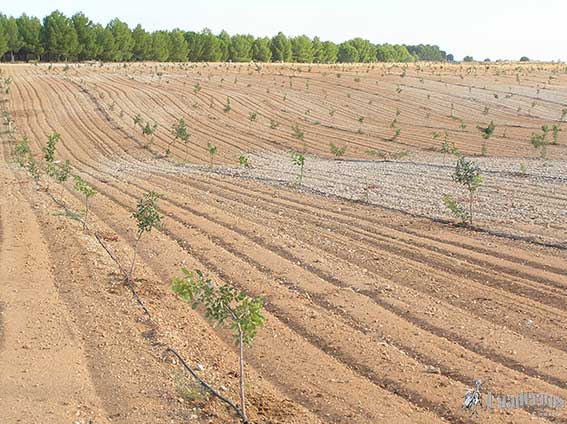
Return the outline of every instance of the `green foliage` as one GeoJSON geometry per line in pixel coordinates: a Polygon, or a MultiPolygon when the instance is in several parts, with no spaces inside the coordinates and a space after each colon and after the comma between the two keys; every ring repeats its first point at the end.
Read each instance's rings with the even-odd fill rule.
{"type": "Polygon", "coordinates": [[[556,145],[558,144],[559,131],[560,132],[562,131],[558,125],[553,125],[552,128],[552,140],[553,140],[551,144],[556,145]]]}
{"type": "Polygon", "coordinates": [[[400,45],[383,44],[377,46],[377,60],[381,62],[412,62],[416,60],[416,59],[408,50],[406,46],[400,45]]]}
{"type": "Polygon", "coordinates": [[[58,61],[63,60],[67,61],[74,58],[78,53],[80,49],[77,33],[71,20],[58,11],[54,11],[49,15],[44,18],[43,23],[41,36],[45,51],[47,55],[46,59],[58,61]]]}
{"type": "Polygon", "coordinates": [[[493,134],[496,127],[493,121],[491,121],[489,125],[486,127],[482,127],[478,124],[477,129],[481,132],[481,136],[486,140],[488,140],[493,134]]]}
{"type": "Polygon", "coordinates": [[[344,63],[354,63],[359,61],[359,54],[355,47],[348,42],[344,42],[339,45],[338,52],[338,61],[344,63]]]}
{"type": "MultiPolygon", "coordinates": [[[[44,46],[41,39],[42,25],[41,21],[35,17],[29,17],[25,14],[23,14],[16,19],[19,34],[20,34],[22,43],[18,53],[21,58],[25,60],[39,60],[44,51],[44,46]]],[[[0,57],[2,54],[2,49],[0,45],[0,57]]]]}
{"type": "Polygon", "coordinates": [[[44,160],[49,164],[53,163],[55,159],[56,148],[56,144],[60,141],[60,134],[56,133],[52,133],[52,134],[48,136],[48,140],[46,145],[43,149],[44,156],[44,160]]]}
{"type": "Polygon", "coordinates": [[[28,157],[31,155],[31,151],[27,137],[24,136],[20,142],[16,144],[15,149],[16,158],[18,163],[20,167],[24,167],[26,163],[28,157]]]}
{"type": "Polygon", "coordinates": [[[138,229],[138,237],[141,237],[142,233],[149,232],[155,228],[159,228],[161,225],[161,216],[158,211],[158,200],[161,196],[155,192],[151,191],[144,194],[142,198],[138,200],[136,210],[131,216],[136,220],[138,229]]]}
{"type": "Polygon", "coordinates": [[[151,136],[155,134],[155,130],[156,131],[158,126],[156,122],[152,125],[148,122],[146,122],[144,126],[142,128],[142,134],[145,136],[151,136]]]}
{"type": "Polygon", "coordinates": [[[292,126],[292,136],[298,140],[300,141],[304,141],[304,133],[302,129],[300,128],[298,124],[294,124],[296,125],[292,126]]]}
{"type": "Polygon", "coordinates": [[[223,110],[224,110],[225,114],[226,113],[230,112],[232,108],[231,109],[231,104],[230,97],[227,97],[227,99],[223,110]]]}
{"type": "Polygon", "coordinates": [[[82,194],[87,199],[91,198],[92,197],[96,194],[96,190],[79,176],[78,175],[74,177],[74,190],[82,194]]]}
{"type": "Polygon", "coordinates": [[[469,210],[465,215],[463,207],[458,204],[458,202],[449,196],[444,196],[443,201],[446,206],[450,209],[453,214],[464,221],[464,218],[468,218],[469,224],[473,224],[473,211],[474,193],[480,188],[483,183],[483,178],[480,173],[480,168],[477,164],[461,156],[458,160],[455,169],[452,179],[455,183],[459,184],[465,188],[469,193],[469,210]]]}
{"type": "Polygon", "coordinates": [[[109,60],[118,61],[127,61],[131,59],[133,55],[134,42],[131,31],[126,23],[116,18],[109,22],[107,29],[111,32],[114,43],[112,54],[109,60]]]}
{"type": "Polygon", "coordinates": [[[279,125],[280,125],[278,121],[271,119],[270,122],[270,127],[271,129],[275,129],[279,127],[279,125]]]}
{"type": "Polygon", "coordinates": [[[476,192],[483,182],[483,178],[480,173],[480,169],[478,165],[472,161],[470,161],[463,157],[460,157],[457,162],[454,174],[452,178],[454,182],[463,185],[471,193],[476,192]]]}
{"type": "Polygon", "coordinates": [[[252,56],[253,60],[260,62],[270,62],[272,57],[271,42],[269,38],[265,37],[261,37],[254,40],[252,47],[252,56]]]}
{"type": "Polygon", "coordinates": [[[181,62],[187,61],[189,53],[189,46],[185,38],[185,33],[179,29],[175,29],[169,33],[169,52],[168,61],[181,62]]]}
{"type": "Polygon", "coordinates": [[[175,123],[173,127],[173,131],[175,138],[175,139],[179,139],[185,143],[185,145],[188,141],[190,136],[188,132],[186,124],[183,118],[180,118],[176,124],[175,123]]]}
{"type": "Polygon", "coordinates": [[[27,159],[26,168],[36,183],[38,183],[40,178],[41,171],[35,160],[30,154],[27,159]]]}
{"type": "Polygon", "coordinates": [[[58,170],[54,175],[57,182],[61,183],[66,182],[70,174],[71,169],[69,160],[65,160],[63,164],[59,168],[58,166],[58,170]]]}
{"type": "Polygon", "coordinates": [[[539,150],[540,157],[545,160],[546,154],[546,149],[547,143],[545,139],[545,133],[542,134],[532,133],[531,138],[530,140],[532,145],[537,152],[539,150]]]}
{"type": "Polygon", "coordinates": [[[179,29],[168,31],[159,30],[149,33],[138,24],[132,31],[125,22],[117,18],[112,19],[106,26],[93,22],[81,12],[68,18],[57,10],[41,20],[24,14],[17,18],[0,15],[0,58],[9,52],[11,60],[45,59],[49,61],[88,60],[120,61],[137,60],[212,62],[224,61],[245,62],[252,60],[260,62],[274,61],[311,63],[360,62],[407,62],[419,60],[444,61],[453,58],[435,46],[422,44],[413,46],[384,44],[376,45],[359,37],[344,42],[338,45],[331,41],[323,41],[318,37],[311,38],[305,35],[289,38],[281,32],[271,38],[264,37],[256,38],[248,34],[235,34],[231,36],[225,31],[216,35],[206,28],[200,32],[186,31],[179,29]]]}
{"type": "Polygon", "coordinates": [[[89,199],[96,194],[96,190],[79,176],[78,175],[74,177],[74,190],[78,192],[84,196],[85,200],[85,208],[83,224],[83,229],[87,229],[87,224],[89,208],[89,199]]]}
{"type": "Polygon", "coordinates": [[[393,142],[397,140],[401,134],[401,130],[400,128],[396,128],[394,132],[394,134],[390,140],[391,141],[393,142]]]}
{"type": "Polygon", "coordinates": [[[192,304],[193,310],[203,305],[206,318],[219,325],[224,325],[228,320],[236,342],[240,342],[241,336],[244,344],[251,345],[257,333],[258,328],[265,324],[265,318],[262,313],[263,301],[260,297],[252,298],[228,285],[217,286],[200,271],[191,272],[184,268],[182,270],[184,276],[180,278],[174,278],[172,282],[172,290],[183,300],[192,304]]]}
{"type": "Polygon", "coordinates": [[[310,38],[304,35],[291,38],[292,58],[293,62],[305,63],[309,63],[313,62],[313,44],[310,38]]]}
{"type": "Polygon", "coordinates": [[[151,35],[138,24],[132,31],[132,35],[133,45],[132,49],[133,59],[137,61],[141,61],[149,58],[152,46],[152,39],[151,35]]]}
{"type": "Polygon", "coordinates": [[[443,203],[450,211],[455,217],[464,223],[468,222],[470,219],[469,213],[466,210],[454,197],[448,194],[445,194],[442,199],[443,203]]]}
{"type": "Polygon", "coordinates": [[[335,144],[331,142],[330,145],[331,153],[335,155],[336,158],[338,158],[342,156],[346,153],[347,147],[346,145],[341,147],[336,146],[335,144]]]}
{"type": "Polygon", "coordinates": [[[232,330],[233,336],[240,349],[240,407],[243,417],[247,421],[246,413],[244,371],[244,345],[250,346],[257,334],[258,329],[264,325],[266,319],[263,314],[263,300],[259,297],[251,298],[244,292],[227,285],[217,286],[200,271],[191,272],[183,267],[182,272],[185,276],[172,279],[172,290],[184,301],[191,303],[192,308],[196,309],[203,306],[206,318],[212,322],[213,326],[226,325],[232,330]]]}
{"type": "Polygon", "coordinates": [[[272,59],[275,61],[291,62],[292,58],[292,53],[291,42],[281,31],[275,36],[271,39],[272,59]]]}
{"type": "Polygon", "coordinates": [[[157,61],[166,61],[170,56],[171,44],[171,40],[168,31],[154,31],[150,36],[151,42],[149,52],[149,59],[157,61]]]}
{"type": "Polygon", "coordinates": [[[242,167],[246,168],[250,168],[249,156],[242,154],[239,157],[239,165],[242,167]]]}
{"type": "Polygon", "coordinates": [[[493,121],[491,121],[489,125],[486,127],[482,127],[479,125],[477,125],[477,129],[480,131],[484,141],[483,142],[482,146],[481,153],[482,156],[486,156],[487,152],[487,143],[488,139],[492,136],[494,132],[496,127],[493,121]]]}
{"type": "Polygon", "coordinates": [[[305,162],[305,158],[304,154],[297,152],[292,152],[291,156],[292,164],[293,164],[300,167],[299,183],[300,185],[302,184],[304,169],[305,162]]]}
{"type": "Polygon", "coordinates": [[[162,216],[158,213],[158,200],[161,196],[155,192],[151,191],[144,194],[141,199],[138,199],[136,211],[131,215],[136,221],[138,230],[134,249],[134,253],[127,277],[128,283],[131,283],[136,260],[139,243],[144,233],[149,232],[154,228],[160,228],[162,216]]]}
{"type": "Polygon", "coordinates": [[[17,20],[12,17],[8,17],[4,15],[0,14],[0,38],[2,38],[4,42],[4,50],[0,52],[0,53],[4,54],[4,51],[10,52],[10,59],[14,62],[15,53],[19,51],[23,45],[23,40],[18,28],[17,20]]]}
{"type": "Polygon", "coordinates": [[[231,39],[231,43],[229,49],[230,58],[235,62],[249,62],[252,58],[252,51],[254,39],[251,35],[244,35],[236,34],[231,39]]]}
{"type": "Polygon", "coordinates": [[[217,147],[213,145],[209,142],[207,145],[210,157],[210,166],[212,169],[213,165],[213,159],[214,157],[217,153],[217,147]]]}
{"type": "Polygon", "coordinates": [[[250,112],[249,115],[249,119],[251,122],[255,122],[257,119],[257,113],[255,112],[250,112]]]}

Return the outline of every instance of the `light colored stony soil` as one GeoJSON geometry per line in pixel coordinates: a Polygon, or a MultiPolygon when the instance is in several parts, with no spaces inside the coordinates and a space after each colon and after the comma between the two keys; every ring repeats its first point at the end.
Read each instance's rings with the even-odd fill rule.
{"type": "MultiPolygon", "coordinates": [[[[289,154],[278,154],[270,153],[250,155],[251,168],[233,167],[179,166],[160,160],[141,163],[130,162],[107,164],[111,173],[125,175],[133,171],[178,174],[210,172],[236,177],[265,181],[275,184],[294,186],[299,190],[308,190],[327,196],[334,196],[431,218],[449,220],[454,219],[442,201],[443,194],[449,194],[466,204],[468,196],[464,189],[452,181],[456,160],[452,155],[418,152],[400,160],[391,161],[377,160],[335,160],[306,155],[303,183],[299,186],[299,167],[293,164],[289,154]]],[[[545,160],[530,158],[489,158],[472,158],[480,167],[485,182],[474,198],[474,216],[478,225],[517,235],[563,244],[567,238],[567,162],[558,160],[545,160]]]]}

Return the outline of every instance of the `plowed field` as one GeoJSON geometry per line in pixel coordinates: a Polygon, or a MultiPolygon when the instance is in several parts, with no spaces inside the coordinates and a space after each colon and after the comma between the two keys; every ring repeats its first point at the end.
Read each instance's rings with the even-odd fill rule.
{"type": "Polygon", "coordinates": [[[465,393],[480,378],[484,394],[544,393],[567,399],[567,195],[565,170],[567,131],[559,133],[558,145],[548,145],[548,162],[539,159],[528,139],[544,125],[559,125],[567,100],[567,75],[562,65],[410,65],[407,69],[390,65],[310,66],[226,64],[168,65],[150,63],[119,65],[1,65],[2,78],[12,77],[3,107],[13,120],[14,134],[2,132],[0,221],[0,423],[106,423],[237,422],[237,418],[217,400],[182,396],[179,386],[183,371],[164,348],[174,346],[207,381],[231,399],[238,400],[237,352],[229,332],[212,328],[201,313],[175,298],[169,283],[182,266],[201,270],[218,282],[231,284],[265,300],[267,322],[246,354],[250,420],[255,423],[506,423],[567,422],[567,410],[515,409],[480,409],[478,418],[461,409],[465,393]],[[126,263],[132,254],[137,232],[131,214],[144,191],[160,192],[164,227],[143,236],[134,285],[154,317],[150,323],[121,279],[115,264],[97,242],[51,198],[80,211],[83,200],[70,183],[49,183],[50,197],[14,161],[14,144],[25,135],[38,162],[49,133],[61,134],[56,154],[98,191],[91,201],[91,228],[104,236],[117,258],[126,263]],[[497,128],[487,145],[487,186],[479,206],[479,224],[474,228],[455,226],[443,212],[440,198],[449,185],[453,159],[439,152],[445,130],[452,144],[467,155],[479,155],[483,141],[476,125],[486,126],[493,119],[497,128]],[[291,164],[282,167],[291,149],[307,151],[305,185],[298,187],[291,164]],[[386,179],[389,187],[363,201],[366,171],[347,167],[350,163],[375,169],[378,187],[386,179]],[[183,117],[191,134],[187,146],[173,137],[171,127],[183,117]],[[132,120],[139,114],[144,122],[159,124],[152,141],[132,120]],[[341,163],[334,160],[329,144],[348,147],[341,163]],[[252,169],[234,170],[242,153],[250,154],[252,169]],[[514,175],[520,162],[527,162],[527,178],[514,175]],[[208,142],[219,148],[210,170],[208,142]],[[422,189],[411,191],[409,186],[423,175],[422,189]],[[304,132],[303,142],[292,134],[295,125],[304,132]],[[505,201],[520,190],[515,207],[505,201]],[[411,159],[397,156],[407,150],[411,159]]]}

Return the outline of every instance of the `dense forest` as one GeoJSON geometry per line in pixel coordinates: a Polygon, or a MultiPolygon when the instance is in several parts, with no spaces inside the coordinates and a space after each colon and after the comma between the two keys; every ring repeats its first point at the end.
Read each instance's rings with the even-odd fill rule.
{"type": "Polygon", "coordinates": [[[132,29],[116,17],[105,26],[93,22],[81,12],[69,17],[56,10],[41,20],[24,14],[17,18],[0,14],[0,58],[4,61],[86,61],[90,60],[113,61],[200,61],[215,62],[220,61],[247,62],[252,60],[262,62],[277,61],[310,63],[371,62],[451,61],[453,57],[434,45],[417,45],[375,44],[359,37],[337,44],[330,41],[323,41],[316,37],[312,39],[306,36],[288,37],[281,32],[271,38],[241,34],[229,35],[225,30],[216,35],[206,28],[200,32],[179,30],[147,32],[139,25],[132,29]]]}

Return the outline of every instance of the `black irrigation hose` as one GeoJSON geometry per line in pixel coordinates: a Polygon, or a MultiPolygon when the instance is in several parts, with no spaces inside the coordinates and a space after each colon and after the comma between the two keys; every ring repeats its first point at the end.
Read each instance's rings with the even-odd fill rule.
{"type": "Polygon", "coordinates": [[[239,408],[233,403],[215,390],[204,381],[197,375],[193,369],[191,369],[183,358],[175,349],[168,347],[165,352],[170,352],[176,356],[184,367],[202,386],[212,394],[228,405],[239,415],[241,419],[244,424],[250,424],[250,423],[239,408]]]}
{"type": "MultiPolygon", "coordinates": [[[[185,359],[173,348],[167,347],[165,352],[170,352],[178,358],[185,370],[191,374],[199,383],[203,387],[209,392],[234,410],[241,420],[243,424],[250,424],[250,422],[242,412],[240,408],[227,398],[222,395],[198,376],[194,370],[190,367],[185,359]]],[[[99,234],[95,231],[94,236],[98,242],[117,265],[120,271],[123,275],[131,291],[138,303],[142,308],[149,319],[153,321],[152,315],[151,314],[137,293],[128,274],[119,261],[104,242],[99,234]]],[[[51,200],[56,204],[62,208],[67,212],[72,211],[62,202],[51,193],[51,192],[46,191],[51,200]]],[[[88,225],[85,224],[87,229],[88,229],[88,225]]],[[[79,220],[84,223],[82,219],[79,220]]]]}

